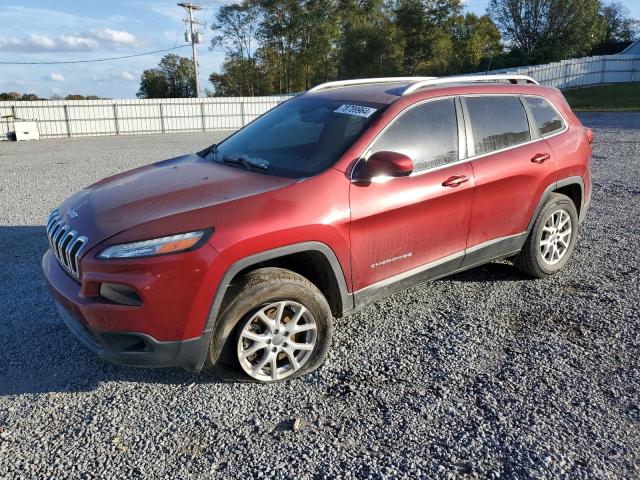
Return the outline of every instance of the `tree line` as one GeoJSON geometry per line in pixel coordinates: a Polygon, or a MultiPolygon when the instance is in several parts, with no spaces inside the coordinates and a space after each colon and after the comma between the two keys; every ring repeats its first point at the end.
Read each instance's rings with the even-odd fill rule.
{"type": "MultiPolygon", "coordinates": [[[[287,93],[302,91],[320,83],[337,79],[403,75],[437,76],[550,62],[592,54],[610,53],[607,46],[633,41],[640,25],[620,2],[603,4],[600,0],[490,0],[486,15],[464,14],[462,0],[244,0],[238,3],[221,6],[213,18],[210,50],[224,52],[225,58],[220,72],[211,73],[209,78],[213,91],[206,91],[209,96],[248,96],[287,93]]],[[[174,55],[166,55],[157,68],[144,71],[138,96],[146,98],[195,96],[192,60],[174,55]]]]}
{"type": "Polygon", "coordinates": [[[58,95],[54,95],[48,98],[42,98],[37,95],[33,93],[26,93],[22,94],[17,92],[0,92],[0,101],[27,101],[50,100],[92,100],[105,99],[99,96],[91,95],[87,96],[76,94],[71,94],[64,97],[58,95]]]}
{"type": "MultiPolygon", "coordinates": [[[[490,0],[486,14],[464,13],[462,0],[242,0],[237,3],[221,6],[213,17],[210,50],[225,53],[221,71],[209,75],[211,89],[205,92],[212,96],[246,96],[280,94],[302,91],[323,82],[339,79],[384,76],[438,76],[544,63],[593,54],[613,53],[620,50],[619,42],[630,42],[636,38],[640,25],[620,2],[604,3],[600,0],[490,0]]],[[[170,54],[163,58],[157,67],[143,71],[138,98],[194,97],[196,93],[192,59],[170,54]]],[[[6,99],[9,94],[0,94],[0,99],[23,100],[37,99],[33,93],[6,99]]],[[[66,99],[77,99],[83,96],[70,96],[66,99]]]]}
{"type": "Polygon", "coordinates": [[[464,14],[461,0],[246,0],[240,3],[220,7],[212,26],[214,34],[210,49],[225,51],[225,59],[220,73],[212,73],[209,78],[216,95],[261,95],[302,91],[322,82],[346,78],[404,75],[444,75],[479,68],[484,60],[497,56],[501,51],[499,30],[487,15],[464,14]]]}

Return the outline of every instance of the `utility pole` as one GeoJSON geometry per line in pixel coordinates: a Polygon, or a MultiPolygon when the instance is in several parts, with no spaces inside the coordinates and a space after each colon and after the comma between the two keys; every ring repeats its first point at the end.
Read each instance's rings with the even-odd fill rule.
{"type": "Polygon", "coordinates": [[[191,43],[192,49],[192,55],[194,66],[195,79],[196,93],[196,97],[200,97],[199,79],[198,64],[197,59],[196,44],[201,43],[202,37],[202,33],[197,31],[195,25],[202,25],[194,18],[193,13],[195,11],[202,10],[199,5],[191,3],[178,3],[178,5],[184,8],[188,14],[188,19],[184,20],[187,25],[188,23],[188,30],[185,34],[185,39],[187,43],[191,43]]]}

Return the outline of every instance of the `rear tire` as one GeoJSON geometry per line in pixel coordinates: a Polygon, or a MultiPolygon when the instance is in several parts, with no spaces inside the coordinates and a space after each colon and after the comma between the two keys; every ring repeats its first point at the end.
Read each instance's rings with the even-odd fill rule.
{"type": "MultiPolygon", "coordinates": [[[[328,303],[318,288],[305,278],[285,269],[268,267],[255,270],[244,275],[223,306],[218,319],[221,331],[231,332],[225,340],[223,358],[248,376],[251,380],[261,383],[272,383],[290,379],[312,372],[323,363],[330,345],[333,330],[332,317],[328,303]]],[[[210,346],[205,367],[213,368],[215,353],[210,346]]]]}
{"type": "Polygon", "coordinates": [[[568,196],[553,192],[545,202],[536,219],[532,229],[514,263],[519,270],[535,278],[542,278],[550,276],[561,270],[569,260],[573,251],[578,230],[578,215],[575,204],[568,196]]]}

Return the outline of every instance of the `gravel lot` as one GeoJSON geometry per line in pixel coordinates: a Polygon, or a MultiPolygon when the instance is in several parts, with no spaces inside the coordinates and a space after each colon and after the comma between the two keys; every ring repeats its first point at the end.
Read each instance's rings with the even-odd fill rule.
{"type": "Polygon", "coordinates": [[[114,366],[100,361],[71,336],[57,316],[41,275],[40,260],[47,246],[43,224],[46,214],[69,194],[109,174],[205,146],[217,136],[205,134],[47,140],[33,143],[0,143],[0,400],[0,478],[156,478],[247,477],[334,478],[399,477],[638,478],[640,474],[640,251],[640,113],[583,114],[584,124],[595,127],[593,202],[568,269],[551,279],[534,281],[520,275],[503,261],[399,293],[337,323],[333,347],[325,367],[305,378],[271,386],[241,383],[228,371],[196,376],[177,369],[147,370],[114,366]]]}

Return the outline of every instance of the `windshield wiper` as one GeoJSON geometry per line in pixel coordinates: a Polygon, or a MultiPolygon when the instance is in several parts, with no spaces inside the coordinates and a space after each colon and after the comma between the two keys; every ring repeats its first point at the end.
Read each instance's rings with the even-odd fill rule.
{"type": "Polygon", "coordinates": [[[225,163],[240,165],[247,170],[256,169],[262,171],[268,170],[268,164],[265,160],[254,159],[246,155],[235,155],[233,156],[222,157],[222,161],[225,163]]]}
{"type": "Polygon", "coordinates": [[[216,155],[217,151],[217,143],[216,145],[215,143],[210,146],[196,153],[203,158],[208,159],[210,155],[214,155],[212,159],[215,160],[216,155]]]}

